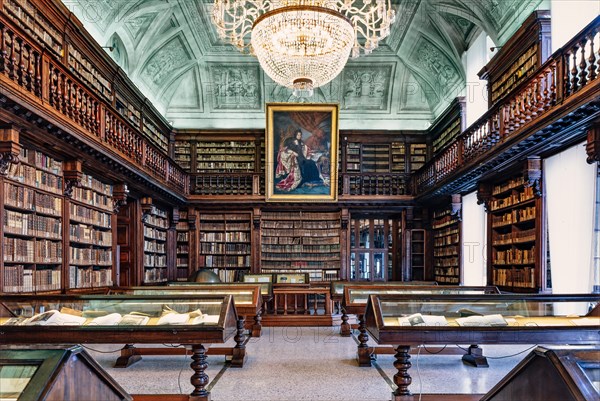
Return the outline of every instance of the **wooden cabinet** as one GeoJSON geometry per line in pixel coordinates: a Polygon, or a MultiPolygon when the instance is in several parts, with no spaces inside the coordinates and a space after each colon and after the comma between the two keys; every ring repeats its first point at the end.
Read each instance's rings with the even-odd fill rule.
{"type": "Polygon", "coordinates": [[[339,211],[329,212],[262,212],[261,225],[261,273],[308,273],[311,281],[326,281],[339,279],[341,262],[340,243],[341,215],[339,211]]]}
{"type": "Polygon", "coordinates": [[[252,257],[252,246],[251,213],[203,213],[199,215],[199,246],[198,267],[212,269],[219,275],[221,281],[226,282],[238,281],[243,273],[250,272],[252,257]]]}

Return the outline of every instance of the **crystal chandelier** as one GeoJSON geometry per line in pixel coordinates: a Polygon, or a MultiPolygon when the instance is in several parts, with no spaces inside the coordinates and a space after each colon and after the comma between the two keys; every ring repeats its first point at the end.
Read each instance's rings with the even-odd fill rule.
{"type": "Polygon", "coordinates": [[[240,51],[256,55],[261,66],[267,75],[280,85],[293,89],[296,96],[311,96],[314,88],[324,85],[336,77],[341,71],[350,55],[354,58],[358,57],[362,49],[365,54],[370,54],[378,46],[378,42],[390,34],[390,24],[395,20],[395,12],[391,7],[390,0],[215,0],[212,16],[213,22],[221,38],[237,47],[240,51]]]}

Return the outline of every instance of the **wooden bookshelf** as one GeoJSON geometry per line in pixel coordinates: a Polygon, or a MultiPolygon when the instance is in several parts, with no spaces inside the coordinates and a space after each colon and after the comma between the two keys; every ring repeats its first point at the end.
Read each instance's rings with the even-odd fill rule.
{"type": "Polygon", "coordinates": [[[461,258],[461,227],[460,212],[456,211],[452,206],[437,209],[433,214],[432,228],[433,240],[433,258],[434,280],[440,284],[451,284],[456,285],[460,284],[461,258]]]}
{"type": "Polygon", "coordinates": [[[188,219],[188,210],[179,210],[179,220],[176,225],[176,258],[175,265],[176,269],[175,276],[176,281],[186,281],[190,273],[190,225],[188,219]]]}
{"type": "Polygon", "coordinates": [[[261,273],[308,273],[311,281],[330,281],[339,279],[341,262],[340,245],[341,215],[339,211],[329,212],[263,212],[261,218],[261,273]]]}
{"type": "Polygon", "coordinates": [[[212,269],[217,273],[223,282],[231,282],[238,281],[242,275],[250,271],[252,256],[252,237],[251,226],[252,218],[250,213],[204,213],[199,215],[199,248],[198,267],[212,269]]]}
{"type": "Polygon", "coordinates": [[[408,245],[408,258],[411,269],[411,275],[410,280],[426,280],[425,258],[426,246],[425,238],[426,234],[424,229],[410,229],[407,237],[408,245]]]}
{"type": "Polygon", "coordinates": [[[168,278],[167,267],[167,231],[169,227],[169,221],[167,211],[152,204],[143,222],[143,249],[144,253],[143,268],[143,284],[150,284],[166,282],[168,278]]]}
{"type": "Polygon", "coordinates": [[[175,141],[174,146],[174,160],[178,163],[180,167],[189,172],[191,171],[192,160],[191,155],[192,157],[192,146],[190,142],[186,140],[181,140],[179,141],[175,141]]]}
{"type": "Polygon", "coordinates": [[[391,142],[391,172],[398,173],[406,173],[406,144],[403,142],[391,142]]]}
{"type": "Polygon", "coordinates": [[[427,145],[424,143],[411,143],[409,146],[410,151],[409,155],[410,163],[410,172],[413,173],[419,169],[425,164],[427,155],[427,145]]]}
{"type": "Polygon", "coordinates": [[[168,153],[169,149],[169,138],[166,133],[161,132],[155,123],[150,119],[144,116],[142,119],[142,130],[146,138],[148,139],[153,143],[161,150],[166,154],[168,153]]]}
{"type": "Polygon", "coordinates": [[[348,143],[347,149],[346,168],[346,172],[360,172],[365,173],[390,172],[390,144],[348,143]]]}
{"type": "Polygon", "coordinates": [[[63,45],[63,35],[50,22],[44,12],[37,7],[37,1],[29,0],[4,0],[2,3],[5,14],[18,26],[33,37],[40,43],[44,44],[48,50],[56,56],[62,57],[63,45]]]}
{"type": "Polygon", "coordinates": [[[115,92],[116,98],[115,103],[115,107],[118,112],[133,125],[137,128],[140,127],[141,119],[141,111],[130,101],[126,97],[122,95],[118,92],[115,92]]]}
{"type": "Polygon", "coordinates": [[[63,255],[63,233],[62,163],[42,153],[22,148],[19,156],[20,164],[12,164],[7,176],[3,181],[2,236],[3,249],[2,268],[2,291],[8,293],[28,293],[61,290],[63,255]]]}
{"type": "Polygon", "coordinates": [[[113,187],[100,181],[89,175],[83,174],[80,187],[74,188],[69,204],[69,234],[68,289],[74,289],[107,287],[113,285],[113,227],[112,223],[113,207],[113,187]]]}
{"type": "Polygon", "coordinates": [[[255,142],[250,140],[244,141],[240,140],[236,141],[196,141],[196,167],[195,171],[199,173],[230,173],[255,172],[255,163],[256,157],[255,142]]]}
{"type": "Polygon", "coordinates": [[[543,287],[541,267],[543,242],[541,237],[542,207],[542,200],[539,194],[539,180],[535,185],[531,185],[524,175],[518,175],[492,186],[491,196],[488,205],[489,249],[489,270],[488,279],[491,285],[495,285],[503,290],[513,292],[537,292],[543,287]]]}
{"type": "Polygon", "coordinates": [[[80,52],[71,45],[69,45],[68,50],[67,63],[71,72],[81,79],[89,88],[93,88],[95,92],[109,102],[112,102],[112,87],[111,82],[107,79],[95,68],[93,63],[80,52]]]}
{"type": "Polygon", "coordinates": [[[480,78],[488,81],[488,99],[490,107],[527,79],[547,60],[551,53],[550,11],[537,10],[531,14],[517,31],[499,50],[490,61],[478,74],[480,78]]]}

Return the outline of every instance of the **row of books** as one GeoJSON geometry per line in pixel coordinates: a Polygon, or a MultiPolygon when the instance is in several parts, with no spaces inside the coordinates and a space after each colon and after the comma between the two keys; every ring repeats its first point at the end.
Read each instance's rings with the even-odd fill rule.
{"type": "Polygon", "coordinates": [[[144,240],[144,252],[162,253],[166,253],[166,245],[164,242],[162,243],[154,241],[150,241],[144,240]]]}
{"type": "Polygon", "coordinates": [[[261,256],[261,260],[266,261],[286,261],[293,260],[316,261],[329,261],[340,260],[340,254],[338,253],[319,254],[311,253],[286,253],[288,254],[262,252],[261,256]]]}
{"type": "Polygon", "coordinates": [[[19,185],[15,185],[9,182],[5,182],[4,187],[5,201],[5,205],[38,212],[60,216],[62,211],[62,199],[58,197],[38,192],[33,189],[19,185]]]}
{"type": "Polygon", "coordinates": [[[157,227],[164,229],[168,229],[169,228],[169,224],[167,219],[161,216],[149,215],[146,219],[145,223],[157,227]]]}
{"type": "Polygon", "coordinates": [[[211,253],[232,254],[240,255],[249,254],[251,251],[251,245],[248,243],[212,243],[200,242],[200,252],[207,254],[211,253]]]}
{"type": "Polygon", "coordinates": [[[189,246],[186,242],[186,244],[177,244],[176,249],[176,253],[181,254],[185,254],[189,253],[189,246]]]}
{"type": "Polygon", "coordinates": [[[70,263],[74,265],[84,265],[107,266],[111,266],[113,261],[112,254],[112,249],[81,248],[70,247],[70,263]]]}
{"type": "Polygon", "coordinates": [[[56,175],[62,175],[63,167],[62,162],[55,159],[41,152],[35,150],[31,150],[26,148],[22,148],[20,153],[19,158],[23,163],[28,164],[35,167],[52,173],[56,175]]]}
{"type": "Polygon", "coordinates": [[[439,283],[452,284],[459,284],[460,282],[460,278],[456,276],[452,275],[447,275],[449,276],[443,275],[436,275],[435,277],[435,281],[439,283]]]}
{"type": "Polygon", "coordinates": [[[112,196],[102,194],[90,189],[80,188],[74,188],[73,193],[73,199],[91,206],[97,207],[102,209],[107,210],[112,212],[113,207],[112,196]]]}
{"type": "Polygon", "coordinates": [[[179,242],[185,242],[189,241],[189,232],[177,232],[176,240],[179,242]]]}
{"type": "Polygon", "coordinates": [[[457,257],[450,257],[452,258],[436,259],[434,261],[434,266],[437,267],[449,267],[458,266],[459,264],[459,258],[457,257]]]}
{"type": "Polygon", "coordinates": [[[454,234],[452,234],[452,235],[434,239],[434,246],[437,247],[445,247],[445,246],[458,244],[460,242],[460,238],[458,233],[454,234]]]}
{"type": "Polygon", "coordinates": [[[6,233],[47,238],[61,239],[62,231],[62,223],[60,219],[49,217],[18,212],[17,211],[5,210],[4,221],[4,232],[6,233]]]}
{"type": "Polygon", "coordinates": [[[61,271],[48,269],[40,270],[35,270],[22,265],[11,265],[4,267],[4,279],[3,292],[14,293],[41,291],[48,291],[60,289],[61,284],[61,271]]]}
{"type": "Polygon", "coordinates": [[[144,270],[144,283],[154,283],[163,282],[167,281],[167,271],[166,267],[158,267],[154,268],[149,268],[144,270]]]}
{"type": "Polygon", "coordinates": [[[104,96],[107,100],[111,100],[111,83],[99,73],[99,71],[78,51],[72,46],[68,46],[68,63],[71,70],[77,75],[85,81],[99,93],[104,96]]]}
{"type": "Polygon", "coordinates": [[[249,267],[251,259],[249,255],[241,256],[242,255],[237,256],[233,255],[232,256],[226,255],[199,255],[198,262],[199,266],[212,268],[213,267],[249,267]]]}
{"type": "Polygon", "coordinates": [[[16,262],[33,264],[36,263],[56,263],[58,264],[62,262],[62,243],[45,240],[33,240],[17,238],[4,238],[3,242],[4,258],[4,262],[16,262]]]}
{"type": "Polygon", "coordinates": [[[92,224],[96,226],[107,228],[111,228],[111,214],[98,211],[84,206],[78,205],[71,203],[70,206],[70,216],[71,220],[79,222],[88,224],[92,224]]]}
{"type": "Polygon", "coordinates": [[[8,175],[9,179],[49,192],[62,195],[63,189],[63,183],[61,177],[45,171],[39,170],[31,166],[23,164],[11,164],[8,175]]]}
{"type": "Polygon", "coordinates": [[[308,229],[271,229],[263,228],[261,231],[262,236],[267,237],[303,237],[307,238],[314,237],[320,238],[327,237],[335,237],[339,239],[340,231],[336,229],[326,230],[321,230],[315,231],[308,229]]]}
{"type": "Polygon", "coordinates": [[[452,228],[447,228],[442,230],[436,231],[434,234],[434,238],[439,238],[447,236],[450,236],[454,234],[458,234],[459,232],[459,228],[455,227],[450,227],[452,228]]]}
{"type": "Polygon", "coordinates": [[[163,231],[159,229],[157,229],[153,227],[144,226],[144,237],[150,239],[162,241],[166,241],[167,234],[166,231],[163,231]]]}
{"type": "Polygon", "coordinates": [[[92,226],[81,224],[76,224],[70,223],[70,240],[74,242],[90,244],[100,246],[112,246],[112,231],[107,231],[99,230],[92,226]]]}
{"type": "Polygon", "coordinates": [[[459,253],[459,246],[457,245],[453,245],[455,246],[450,246],[434,248],[434,257],[444,257],[457,256],[459,253]]]}
{"type": "Polygon", "coordinates": [[[341,217],[339,212],[309,212],[302,211],[298,212],[264,212],[262,215],[262,220],[261,224],[269,220],[274,220],[278,221],[283,220],[303,221],[308,220],[324,221],[327,220],[337,220],[339,221],[341,217]]]}
{"type": "Polygon", "coordinates": [[[208,231],[250,231],[250,223],[231,223],[233,222],[223,223],[225,222],[218,223],[211,221],[208,223],[202,221],[200,222],[201,230],[208,231]]]}
{"type": "Polygon", "coordinates": [[[503,208],[512,206],[529,201],[535,197],[532,187],[525,187],[522,192],[516,194],[512,194],[505,198],[497,199],[490,201],[490,209],[492,212],[503,208]]]}
{"type": "Polygon", "coordinates": [[[292,237],[288,236],[262,236],[261,240],[262,244],[275,245],[334,245],[339,244],[339,237],[308,237],[296,236],[292,237]]]}
{"type": "Polygon", "coordinates": [[[530,249],[511,249],[504,251],[496,251],[494,257],[493,264],[498,265],[525,264],[535,264],[536,255],[535,246],[530,249]]]}
{"type": "Polygon", "coordinates": [[[432,225],[433,230],[434,229],[440,229],[458,223],[458,219],[456,216],[446,215],[445,216],[437,218],[435,220],[432,225]]]}
{"type": "Polygon", "coordinates": [[[527,242],[531,242],[535,241],[536,237],[536,229],[530,229],[528,230],[512,232],[504,234],[498,234],[494,240],[493,245],[497,246],[514,244],[527,242]]]}
{"type": "Polygon", "coordinates": [[[436,267],[434,270],[434,274],[437,276],[458,276],[460,273],[460,269],[457,264],[456,266],[440,267],[436,267]]]}
{"type": "Polygon", "coordinates": [[[5,0],[3,3],[7,15],[18,25],[25,31],[41,41],[58,56],[62,51],[62,35],[49,22],[45,15],[34,6],[35,2],[27,1],[5,0]]]}
{"type": "Polygon", "coordinates": [[[298,269],[339,269],[340,265],[339,260],[335,261],[275,261],[261,260],[261,268],[270,270],[271,269],[287,269],[284,272],[288,269],[294,269],[294,273],[298,269]]]}
{"type": "Polygon", "coordinates": [[[167,264],[167,257],[168,256],[164,255],[144,254],[144,267],[153,267],[166,268],[167,264]]]}
{"type": "Polygon", "coordinates": [[[69,266],[69,288],[87,288],[108,286],[112,286],[113,282],[112,277],[112,269],[94,269],[89,267],[73,266],[69,266]]]}
{"type": "Polygon", "coordinates": [[[176,265],[179,269],[181,267],[186,267],[186,269],[189,265],[189,257],[177,256],[176,261],[176,265]]]}
{"type": "Polygon", "coordinates": [[[261,222],[261,228],[266,229],[309,229],[339,229],[342,224],[338,221],[274,221],[269,220],[261,222]]]}
{"type": "Polygon", "coordinates": [[[536,288],[535,273],[535,268],[523,268],[519,269],[493,269],[493,284],[500,286],[511,286],[525,288],[536,288]]]}
{"type": "Polygon", "coordinates": [[[200,217],[200,221],[224,221],[228,222],[235,221],[249,221],[249,214],[202,214],[198,217],[200,217]]]}
{"type": "Polygon", "coordinates": [[[494,228],[512,224],[535,220],[536,216],[536,206],[531,207],[527,207],[523,209],[515,210],[500,216],[492,216],[492,226],[494,228]]]}
{"type": "Polygon", "coordinates": [[[293,245],[262,244],[261,247],[262,252],[268,252],[289,253],[293,252],[316,253],[325,253],[340,252],[340,244],[326,245],[303,245],[299,244],[293,245]]]}
{"type": "Polygon", "coordinates": [[[228,232],[224,233],[216,232],[200,232],[200,241],[203,242],[250,242],[251,237],[249,232],[228,232]]]}
{"type": "Polygon", "coordinates": [[[499,185],[493,187],[492,195],[496,195],[503,192],[522,186],[525,182],[523,177],[519,177],[510,180],[507,182],[503,184],[499,185]]]}
{"type": "Polygon", "coordinates": [[[218,269],[213,269],[214,273],[216,273],[219,277],[222,282],[234,282],[239,281],[240,276],[242,271],[233,269],[233,270],[224,269],[220,269],[216,268],[218,269]]]}

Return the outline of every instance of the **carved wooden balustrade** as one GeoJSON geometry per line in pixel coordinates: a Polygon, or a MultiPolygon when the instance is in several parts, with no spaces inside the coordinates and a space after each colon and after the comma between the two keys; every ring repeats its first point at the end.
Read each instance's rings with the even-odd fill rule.
{"type": "Polygon", "coordinates": [[[407,191],[407,175],[399,173],[346,173],[341,176],[341,181],[342,185],[338,188],[338,195],[360,196],[364,195],[369,196],[395,196],[406,195],[407,191]]]}
{"type": "Polygon", "coordinates": [[[48,49],[46,44],[41,41],[39,33],[22,27],[1,11],[0,16],[0,80],[9,83],[18,94],[34,99],[34,103],[47,104],[63,118],[68,120],[74,128],[75,133],[92,139],[112,152],[119,154],[136,165],[138,169],[148,173],[158,181],[184,195],[189,192],[189,176],[159,148],[146,137],[141,127],[122,117],[115,109],[111,102],[112,96],[102,96],[90,90],[90,85],[67,67],[64,58],[58,58],[65,50],[48,49]]]}
{"type": "Polygon", "coordinates": [[[202,174],[193,174],[191,194],[198,195],[213,195],[217,196],[226,195],[264,195],[264,185],[261,193],[258,189],[257,183],[264,174],[252,173],[216,173],[212,174],[204,173],[202,174]]]}
{"type": "Polygon", "coordinates": [[[501,99],[478,120],[469,127],[454,141],[443,149],[414,176],[414,188],[418,194],[434,187],[443,180],[447,179],[459,170],[464,171],[498,151],[500,145],[512,141],[516,143],[531,124],[550,115],[553,111],[569,102],[579,95],[591,101],[596,97],[600,84],[600,19],[599,16],[573,39],[555,53],[529,78],[501,99]]]}

